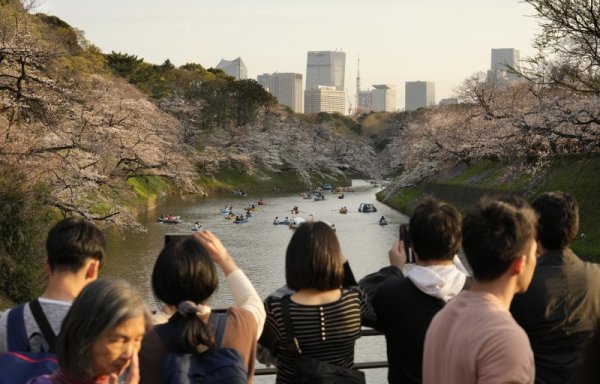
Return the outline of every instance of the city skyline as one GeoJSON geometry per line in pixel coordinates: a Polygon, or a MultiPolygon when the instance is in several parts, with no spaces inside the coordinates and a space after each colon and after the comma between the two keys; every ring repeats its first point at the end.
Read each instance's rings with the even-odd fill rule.
{"type": "MultiPolygon", "coordinates": [[[[53,14],[86,33],[86,37],[106,53],[113,51],[134,54],[148,62],[158,64],[168,59],[177,66],[193,61],[207,67],[216,67],[220,60],[242,57],[248,69],[248,78],[256,79],[261,73],[292,72],[306,75],[306,52],[336,50],[346,52],[346,88],[349,100],[355,101],[354,79],[357,73],[357,61],[360,56],[362,90],[372,89],[373,84],[391,84],[402,90],[406,81],[430,81],[436,83],[436,100],[452,97],[454,89],[466,78],[476,72],[484,72],[490,69],[490,49],[495,48],[514,48],[520,50],[523,59],[536,53],[530,45],[538,28],[531,7],[518,1],[468,0],[419,2],[415,0],[336,0],[293,2],[289,1],[259,0],[248,2],[233,0],[222,4],[207,1],[175,0],[171,2],[159,2],[155,0],[131,0],[124,2],[109,0],[99,3],[90,1],[46,0],[38,11],[53,14]]],[[[404,107],[404,93],[398,91],[397,108],[404,107]]]]}

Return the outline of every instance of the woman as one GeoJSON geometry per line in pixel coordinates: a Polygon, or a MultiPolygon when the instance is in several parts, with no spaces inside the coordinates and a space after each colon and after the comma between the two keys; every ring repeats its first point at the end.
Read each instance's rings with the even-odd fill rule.
{"type": "Polygon", "coordinates": [[[358,287],[342,288],[348,284],[356,284],[351,272],[344,260],[337,237],[329,225],[322,222],[306,222],[299,227],[293,235],[286,252],[286,280],[288,288],[295,292],[289,298],[272,296],[265,301],[267,317],[264,331],[259,343],[277,358],[277,384],[292,383],[295,373],[294,361],[298,356],[298,349],[305,356],[346,368],[352,368],[354,363],[354,346],[361,333],[361,319],[373,321],[366,298],[358,287]],[[288,304],[289,317],[298,345],[294,343],[287,331],[282,311],[282,304],[285,300],[288,304]]]}
{"type": "Polygon", "coordinates": [[[256,291],[246,276],[237,266],[219,239],[209,231],[195,232],[192,238],[167,243],[156,261],[152,275],[152,286],[154,294],[166,307],[165,311],[171,314],[168,323],[156,326],[145,338],[140,354],[140,370],[142,384],[162,383],[164,363],[169,352],[177,352],[187,354],[201,353],[219,347],[215,340],[222,338],[222,347],[235,350],[241,355],[247,374],[248,382],[252,381],[255,363],[256,343],[262,331],[265,319],[264,307],[256,291]],[[226,277],[228,286],[237,305],[228,308],[224,318],[216,314],[211,315],[211,308],[206,304],[218,286],[218,276],[214,263],[219,266],[226,277]],[[212,330],[219,319],[226,321],[223,335],[215,335],[212,330]]]}
{"type": "Polygon", "coordinates": [[[56,346],[59,364],[59,369],[54,374],[41,376],[30,380],[29,384],[115,384],[119,383],[134,384],[139,383],[138,352],[147,327],[150,323],[150,317],[144,302],[135,290],[123,280],[98,280],[87,285],[75,300],[63,322],[56,346]]]}

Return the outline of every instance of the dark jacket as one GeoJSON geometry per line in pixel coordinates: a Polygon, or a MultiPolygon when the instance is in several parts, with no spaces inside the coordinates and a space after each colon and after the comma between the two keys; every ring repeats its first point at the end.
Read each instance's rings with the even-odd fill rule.
{"type": "Polygon", "coordinates": [[[534,353],[536,374],[535,383],[539,384],[556,383],[579,383],[583,349],[593,332],[596,323],[600,316],[600,269],[598,265],[581,261],[570,249],[550,251],[539,257],[532,281],[526,292],[515,296],[510,309],[515,319],[527,333],[534,353]]]}
{"type": "Polygon", "coordinates": [[[378,321],[378,329],[385,334],[389,367],[388,372],[388,383],[422,383],[422,376],[423,348],[426,331],[432,319],[439,310],[443,308],[445,304],[443,300],[426,294],[416,287],[410,279],[401,276],[388,279],[379,286],[373,299],[373,304],[378,321]]]}

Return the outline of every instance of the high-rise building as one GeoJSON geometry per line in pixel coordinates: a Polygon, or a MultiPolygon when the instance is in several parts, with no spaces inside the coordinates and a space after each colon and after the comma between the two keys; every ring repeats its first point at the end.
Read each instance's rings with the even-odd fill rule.
{"type": "Polygon", "coordinates": [[[396,91],[394,85],[387,85],[383,84],[381,85],[373,85],[374,88],[372,92],[372,111],[379,112],[392,112],[396,110],[396,91]]]}
{"type": "Polygon", "coordinates": [[[500,48],[496,49],[491,49],[491,68],[488,72],[488,80],[513,81],[520,79],[516,74],[512,73],[509,68],[513,68],[518,69],[520,62],[520,54],[519,50],[512,48],[500,48]]]}
{"type": "Polygon", "coordinates": [[[345,52],[331,51],[309,51],[307,55],[307,72],[306,85],[305,89],[309,90],[316,88],[320,85],[327,86],[333,86],[340,91],[344,91],[345,67],[345,62],[346,56],[345,52]]]}
{"type": "Polygon", "coordinates": [[[333,51],[309,51],[307,54],[307,71],[305,93],[305,113],[330,112],[327,110],[314,110],[313,107],[326,105],[328,109],[344,114],[345,104],[345,62],[346,56],[345,52],[333,51]],[[341,91],[342,108],[338,109],[340,94],[341,91]],[[329,102],[325,99],[328,97],[333,97],[329,102]],[[318,98],[312,101],[311,97],[318,98]],[[334,93],[330,88],[333,87],[334,93]]]}
{"type": "Polygon", "coordinates": [[[369,90],[366,91],[362,90],[357,90],[358,93],[356,113],[360,114],[361,113],[369,113],[373,111],[373,92],[369,90]]]}
{"type": "Polygon", "coordinates": [[[297,113],[302,113],[302,74],[292,73],[274,73],[272,74],[265,74],[257,76],[257,82],[263,86],[268,91],[277,98],[279,103],[287,106],[297,113]]]}
{"type": "Polygon", "coordinates": [[[332,113],[336,112],[342,114],[345,112],[345,92],[338,90],[333,86],[317,86],[317,88],[304,90],[305,98],[304,113],[309,114],[324,112],[332,113]]]}
{"type": "Polygon", "coordinates": [[[222,59],[217,66],[218,69],[222,69],[226,74],[235,78],[236,80],[247,79],[247,68],[240,56],[239,56],[237,59],[231,60],[226,60],[222,59]]]}
{"type": "Polygon", "coordinates": [[[405,82],[405,111],[413,111],[419,108],[427,107],[435,105],[435,82],[419,81],[414,81],[412,82],[405,82]]]}

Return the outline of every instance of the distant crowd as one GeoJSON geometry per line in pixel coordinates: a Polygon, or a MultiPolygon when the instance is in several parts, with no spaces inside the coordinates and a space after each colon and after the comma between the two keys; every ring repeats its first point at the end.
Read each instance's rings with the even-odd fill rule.
{"type": "Polygon", "coordinates": [[[455,207],[430,196],[422,201],[409,220],[408,234],[393,244],[388,254],[390,264],[357,281],[333,229],[324,222],[305,222],[295,231],[286,250],[285,285],[263,300],[219,239],[208,230],[168,241],[157,257],[151,276],[152,293],[161,304],[160,312],[151,314],[137,291],[124,280],[98,278],[106,257],[105,236],[94,224],[78,218],[65,218],[50,230],[46,240],[48,281],[44,294],[29,303],[21,304],[0,314],[0,383],[61,384],[115,383],[253,383],[256,360],[277,367],[276,383],[366,383],[364,372],[354,369],[355,344],[364,325],[381,331],[386,338],[389,383],[541,383],[600,383],[600,266],[580,260],[569,247],[579,232],[579,210],[576,200],[568,193],[548,191],[529,203],[517,196],[484,197],[463,217],[455,207]],[[235,304],[220,312],[210,307],[210,300],[219,283],[218,267],[222,271],[235,304]],[[407,250],[416,256],[407,266],[407,250]],[[462,244],[463,260],[457,255],[462,244]]]}

